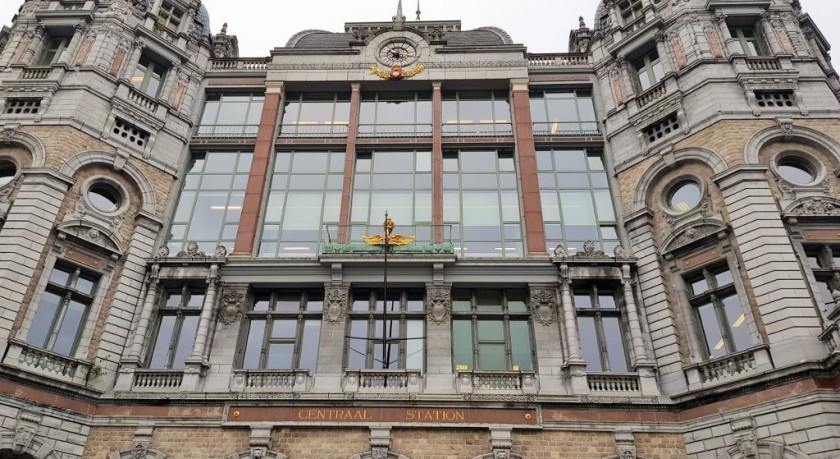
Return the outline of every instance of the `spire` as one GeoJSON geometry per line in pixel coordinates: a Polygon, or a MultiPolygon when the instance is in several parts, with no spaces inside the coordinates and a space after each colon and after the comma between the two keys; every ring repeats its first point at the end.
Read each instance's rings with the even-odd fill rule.
{"type": "Polygon", "coordinates": [[[420,21],[421,19],[420,0],[417,0],[416,21],[420,21]]]}
{"type": "Polygon", "coordinates": [[[399,0],[398,2],[398,6],[397,10],[396,17],[403,17],[402,4],[402,0],[399,0]]]}
{"type": "Polygon", "coordinates": [[[393,22],[393,30],[398,31],[403,29],[406,19],[403,14],[402,5],[402,0],[399,0],[398,5],[397,11],[396,15],[392,18],[393,22]]]}

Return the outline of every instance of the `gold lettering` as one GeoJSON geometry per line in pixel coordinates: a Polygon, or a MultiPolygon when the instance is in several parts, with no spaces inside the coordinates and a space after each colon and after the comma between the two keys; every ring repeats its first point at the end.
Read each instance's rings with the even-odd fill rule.
{"type": "Polygon", "coordinates": [[[457,411],[455,412],[456,416],[456,420],[463,421],[465,420],[465,413],[461,411],[457,411]]]}
{"type": "Polygon", "coordinates": [[[416,412],[412,410],[408,410],[407,412],[406,410],[406,415],[405,420],[407,421],[411,421],[415,419],[416,413],[416,412]]]}

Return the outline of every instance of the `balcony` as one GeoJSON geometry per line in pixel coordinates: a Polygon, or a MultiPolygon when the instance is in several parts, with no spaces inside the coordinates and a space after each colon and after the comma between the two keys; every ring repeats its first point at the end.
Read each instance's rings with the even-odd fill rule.
{"type": "Polygon", "coordinates": [[[753,72],[772,71],[779,71],[783,69],[779,61],[776,57],[750,57],[746,59],[746,66],[748,70],[753,72]]]}
{"type": "Polygon", "coordinates": [[[4,366],[20,369],[29,373],[43,376],[65,382],[80,385],[86,385],[88,374],[91,367],[89,363],[70,357],[33,347],[26,343],[14,340],[9,342],[5,357],[2,362],[4,366]]]}
{"type": "Polygon", "coordinates": [[[643,108],[663,98],[667,95],[667,90],[665,82],[660,82],[647,90],[638,96],[637,98],[639,109],[643,108]]]}
{"type": "Polygon", "coordinates": [[[528,53],[526,56],[529,68],[560,67],[585,66],[589,65],[588,55],[584,54],[560,53],[528,53]]]}
{"type": "Polygon", "coordinates": [[[211,139],[215,140],[238,139],[243,139],[256,138],[258,133],[259,125],[200,125],[195,128],[193,137],[197,139],[211,139]]]}
{"type": "MultiPolygon", "coordinates": [[[[389,253],[400,254],[454,254],[454,247],[451,236],[452,232],[452,225],[398,225],[392,234],[389,246],[389,253]]],[[[321,244],[323,254],[383,254],[384,240],[382,227],[378,225],[326,225],[324,233],[325,240],[321,244]],[[373,239],[378,235],[382,240],[373,239]]]]}
{"type": "Polygon", "coordinates": [[[559,137],[584,136],[601,135],[596,121],[590,122],[537,122],[532,124],[533,132],[535,136],[559,137]]]}
{"type": "Polygon", "coordinates": [[[412,137],[432,137],[432,124],[360,124],[358,130],[358,138],[373,138],[380,137],[389,138],[412,137]]]}
{"type": "Polygon", "coordinates": [[[685,367],[685,372],[690,390],[706,388],[736,381],[772,369],[772,365],[766,346],[761,346],[718,358],[685,367]]]}
{"type": "Polygon", "coordinates": [[[309,371],[300,369],[291,369],[287,370],[234,370],[230,385],[230,390],[234,392],[304,392],[308,390],[310,380],[309,371]]]}
{"type": "Polygon", "coordinates": [[[243,58],[221,59],[215,59],[211,61],[209,70],[214,71],[229,71],[233,70],[256,71],[267,71],[271,61],[271,57],[260,57],[258,58],[243,58]]]}
{"type": "Polygon", "coordinates": [[[134,372],[132,387],[132,391],[178,391],[181,387],[184,377],[184,372],[180,370],[155,370],[139,369],[134,372]]]}
{"type": "Polygon", "coordinates": [[[640,376],[636,373],[607,373],[587,373],[587,383],[591,395],[606,396],[641,396],[642,392],[640,386],[640,376]]]}
{"type": "Polygon", "coordinates": [[[423,376],[420,370],[392,369],[360,369],[358,370],[345,370],[343,381],[343,389],[345,393],[398,394],[416,394],[422,391],[423,376]]]}
{"type": "Polygon", "coordinates": [[[470,371],[457,371],[456,388],[459,393],[466,394],[496,394],[519,395],[529,395],[537,393],[537,380],[535,371],[476,370],[470,371]]]}

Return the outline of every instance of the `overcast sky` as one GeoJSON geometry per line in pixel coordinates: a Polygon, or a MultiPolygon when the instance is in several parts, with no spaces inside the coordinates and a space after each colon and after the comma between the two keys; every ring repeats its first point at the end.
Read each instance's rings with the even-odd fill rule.
{"type": "MultiPolygon", "coordinates": [[[[306,29],[322,29],[335,32],[343,31],[343,22],[368,21],[389,21],[395,12],[397,0],[311,0],[307,1],[259,0],[203,0],[210,13],[212,30],[217,33],[224,22],[229,23],[228,33],[238,35],[241,57],[267,56],[274,46],[283,46],[294,33],[306,29]]],[[[500,27],[509,33],[515,42],[526,45],[530,52],[567,52],[569,31],[578,27],[578,17],[582,15],[591,27],[598,0],[452,0],[421,0],[422,20],[443,20],[460,19],[464,29],[492,26],[500,27]]],[[[840,17],[840,2],[836,0],[801,0],[803,7],[817,22],[833,47],[840,50],[840,29],[831,23],[840,17]]],[[[0,0],[0,21],[8,25],[23,0],[0,0]]],[[[403,0],[404,12],[409,20],[414,20],[417,0],[403,0]]]]}

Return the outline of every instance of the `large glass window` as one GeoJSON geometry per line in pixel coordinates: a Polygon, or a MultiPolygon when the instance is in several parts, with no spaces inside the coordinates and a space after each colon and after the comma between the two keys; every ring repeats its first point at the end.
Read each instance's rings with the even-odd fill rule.
{"type": "Polygon", "coordinates": [[[582,356],[587,363],[587,371],[601,371],[624,372],[628,371],[628,360],[626,348],[624,328],[621,315],[620,301],[614,290],[598,286],[574,288],[574,303],[577,313],[577,322],[581,345],[582,356]]]}
{"type": "Polygon", "coordinates": [[[723,265],[691,273],[685,277],[689,299],[694,311],[698,333],[702,338],[702,349],[707,358],[715,358],[747,349],[752,345],[746,317],[746,313],[736,290],[732,274],[726,265],[723,265]]]}
{"type": "Polygon", "coordinates": [[[322,290],[282,291],[256,292],[248,317],[246,338],[242,347],[241,368],[246,369],[307,369],[313,374],[316,370],[324,296],[322,290]]]}
{"type": "Polygon", "coordinates": [[[523,257],[522,229],[520,215],[519,197],[512,153],[501,151],[463,151],[443,154],[443,223],[452,225],[452,237],[455,247],[455,254],[464,257],[523,257]]]}
{"type": "Polygon", "coordinates": [[[50,37],[39,62],[40,65],[51,65],[57,62],[60,57],[62,52],[68,47],[70,41],[70,37],[50,37]]]}
{"type": "Polygon", "coordinates": [[[65,355],[72,356],[77,348],[86,318],[95,295],[99,279],[99,274],[72,265],[60,263],[56,265],[51,272],[47,285],[36,310],[26,342],[31,345],[65,355]]]}
{"type": "Polygon", "coordinates": [[[393,289],[388,291],[387,301],[383,301],[384,291],[358,289],[352,292],[352,306],[349,314],[346,353],[346,369],[407,369],[424,370],[425,336],[425,318],[424,295],[422,290],[406,289],[393,289]]]}
{"type": "Polygon", "coordinates": [[[317,255],[320,241],[326,240],[325,225],[337,226],[340,216],[345,152],[310,151],[276,152],[274,169],[264,215],[259,255],[266,257],[308,257],[317,255]]]}
{"type": "Polygon", "coordinates": [[[760,56],[768,54],[764,42],[754,26],[742,27],[730,26],[729,29],[732,37],[737,45],[740,49],[742,54],[753,57],[760,56]]]}
{"type": "Polygon", "coordinates": [[[637,80],[641,91],[645,91],[655,85],[664,78],[665,71],[657,51],[653,49],[633,62],[636,73],[637,80]]]}
{"type": "Polygon", "coordinates": [[[571,252],[581,250],[588,239],[600,244],[605,253],[611,253],[619,244],[616,218],[608,178],[601,153],[597,151],[575,150],[541,150],[537,152],[538,177],[547,246],[551,249],[561,244],[571,252]]]}
{"type": "Polygon", "coordinates": [[[342,93],[309,93],[303,94],[289,93],[286,98],[281,129],[281,136],[321,137],[346,136],[348,132],[348,128],[350,112],[350,95],[342,93]]]}
{"type": "Polygon", "coordinates": [[[210,94],[205,104],[197,135],[201,137],[256,137],[258,129],[265,97],[261,95],[247,94],[210,94]]]}
{"type": "Polygon", "coordinates": [[[386,136],[432,136],[432,114],[431,93],[368,93],[362,95],[360,114],[359,135],[363,137],[386,136]]]}
{"type": "Polygon", "coordinates": [[[431,151],[375,151],[358,153],[356,160],[351,220],[354,225],[352,239],[357,240],[363,235],[380,233],[386,211],[400,228],[415,226],[410,234],[404,228],[396,232],[417,237],[418,241],[430,241],[430,230],[432,223],[432,194],[431,151]]]}
{"type": "Polygon", "coordinates": [[[156,98],[160,95],[166,72],[166,66],[150,59],[146,56],[142,56],[137,65],[131,80],[133,87],[151,97],[156,98]]]}
{"type": "Polygon", "coordinates": [[[204,290],[194,289],[184,286],[180,288],[166,291],[162,298],[155,332],[149,341],[154,343],[147,357],[149,369],[185,369],[185,361],[190,357],[195,341],[200,315],[204,301],[204,290]]]}
{"type": "Polygon", "coordinates": [[[815,289],[818,296],[817,298],[823,306],[823,311],[827,313],[833,311],[836,307],[833,294],[832,292],[840,290],[840,246],[836,245],[813,245],[805,247],[806,253],[807,267],[811,269],[817,284],[815,289]]]}
{"type": "Polygon", "coordinates": [[[184,185],[178,202],[170,231],[168,246],[172,252],[180,251],[189,240],[199,244],[200,250],[212,253],[219,244],[231,249],[235,240],[251,165],[252,152],[224,152],[220,151],[194,155],[188,172],[184,178],[184,185]]]}
{"type": "Polygon", "coordinates": [[[554,136],[590,134],[597,133],[598,129],[591,92],[580,90],[533,90],[529,93],[534,134],[554,136]]]}
{"type": "Polygon", "coordinates": [[[506,92],[496,91],[459,91],[443,93],[442,110],[443,136],[508,136],[512,135],[510,107],[506,92]]]}
{"type": "Polygon", "coordinates": [[[452,289],[452,336],[453,366],[456,371],[479,370],[534,370],[534,354],[532,342],[532,332],[526,302],[528,294],[523,290],[489,290],[452,289]]]}

